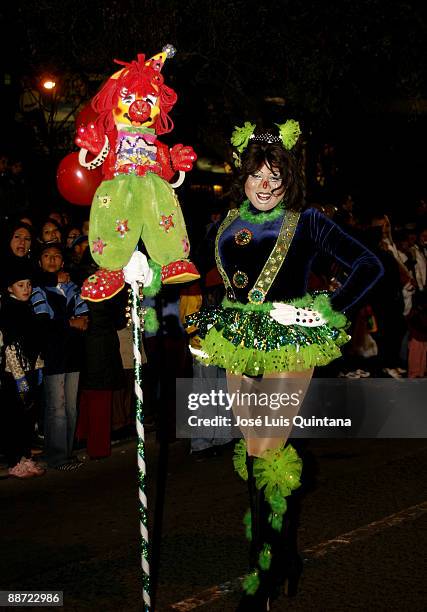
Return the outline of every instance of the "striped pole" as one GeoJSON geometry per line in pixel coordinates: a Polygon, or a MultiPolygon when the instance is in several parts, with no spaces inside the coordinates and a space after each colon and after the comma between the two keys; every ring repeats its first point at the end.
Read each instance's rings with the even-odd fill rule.
{"type": "Polygon", "coordinates": [[[143,596],[144,612],[149,612],[151,607],[150,594],[150,570],[148,558],[149,556],[148,524],[146,482],[145,443],[143,420],[142,364],[142,354],[141,350],[142,344],[141,306],[142,294],[142,286],[137,282],[133,282],[131,286],[132,300],[132,322],[133,342],[134,364],[134,382],[136,401],[136,425],[138,440],[139,497],[141,544],[142,547],[141,556],[143,574],[142,578],[143,584],[143,596]]]}

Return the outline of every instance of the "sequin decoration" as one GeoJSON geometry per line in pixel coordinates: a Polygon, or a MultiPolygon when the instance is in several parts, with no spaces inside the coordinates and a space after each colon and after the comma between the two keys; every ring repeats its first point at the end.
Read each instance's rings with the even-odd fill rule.
{"type": "Polygon", "coordinates": [[[92,253],[99,253],[99,255],[102,255],[104,249],[107,245],[99,236],[97,240],[92,242],[93,246],[92,249],[92,253]]]}
{"type": "Polygon", "coordinates": [[[120,238],[124,238],[127,233],[129,230],[128,224],[128,220],[116,220],[116,226],[115,231],[119,233],[120,234],[120,238]]]}
{"type": "Polygon", "coordinates": [[[237,288],[241,289],[247,286],[248,282],[248,276],[245,272],[241,271],[236,271],[233,276],[233,283],[237,288]]]}
{"type": "Polygon", "coordinates": [[[98,195],[97,197],[99,204],[99,208],[103,207],[108,209],[111,202],[111,197],[107,195],[98,195]]]}
{"type": "MultiPolygon", "coordinates": [[[[299,219],[299,213],[291,211],[285,211],[285,213],[276,243],[274,247],[254,285],[253,289],[257,290],[253,295],[254,299],[260,301],[253,301],[254,304],[263,303],[264,299],[275,279],[279,270],[285,259],[293,238],[299,219]]],[[[220,238],[222,234],[234,221],[239,215],[239,211],[235,209],[231,209],[226,218],[221,225],[218,232],[215,244],[215,256],[217,267],[223,279],[226,292],[231,288],[231,283],[226,272],[223,268],[218,247],[220,238]]]]}
{"type": "Polygon", "coordinates": [[[227,299],[231,301],[236,301],[236,297],[234,293],[234,290],[230,287],[228,287],[226,291],[227,299]]]}
{"type": "Polygon", "coordinates": [[[253,237],[253,233],[247,228],[242,228],[241,230],[237,231],[234,235],[234,239],[236,244],[240,246],[244,246],[250,243],[253,237]]]}
{"type": "Polygon", "coordinates": [[[302,327],[298,325],[281,325],[272,318],[268,311],[254,310],[241,310],[237,308],[217,306],[203,309],[186,317],[186,323],[197,327],[202,349],[208,356],[203,362],[221,367],[236,373],[245,373],[254,376],[269,372],[290,371],[298,371],[317,365],[325,365],[341,355],[339,348],[350,339],[343,329],[338,329],[327,324],[317,327],[302,327]]]}
{"type": "Polygon", "coordinates": [[[173,220],[173,212],[172,214],[167,216],[165,215],[161,215],[161,219],[159,223],[160,226],[164,229],[167,234],[171,228],[175,227],[173,220]]]}
{"type": "Polygon", "coordinates": [[[262,288],[258,287],[253,287],[248,293],[248,301],[251,303],[256,304],[260,304],[264,302],[266,295],[266,293],[262,288]]]}

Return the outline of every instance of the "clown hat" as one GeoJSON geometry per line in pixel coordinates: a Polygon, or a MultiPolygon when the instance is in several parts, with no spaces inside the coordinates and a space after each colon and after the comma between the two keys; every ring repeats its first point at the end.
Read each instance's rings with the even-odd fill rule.
{"type": "MultiPolygon", "coordinates": [[[[142,54],[138,54],[136,62],[140,63],[144,62],[146,66],[150,66],[159,73],[161,71],[166,60],[166,59],[171,58],[176,54],[176,49],[170,44],[166,44],[163,48],[161,52],[155,55],[149,59],[145,61],[145,56],[142,54]]],[[[130,65],[130,63],[122,62],[118,60],[113,60],[117,63],[124,65],[125,67],[113,74],[110,78],[115,80],[119,79],[120,76],[125,73],[130,65]]]]}
{"type": "Polygon", "coordinates": [[[176,50],[172,45],[168,44],[163,47],[161,52],[155,55],[144,63],[151,66],[155,70],[160,72],[162,70],[164,63],[167,59],[172,58],[176,54],[176,50]]]}

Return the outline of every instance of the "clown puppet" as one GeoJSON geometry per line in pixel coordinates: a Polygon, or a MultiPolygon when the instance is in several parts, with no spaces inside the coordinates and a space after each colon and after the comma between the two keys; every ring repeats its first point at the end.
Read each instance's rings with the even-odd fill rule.
{"type": "Polygon", "coordinates": [[[185,172],[190,171],[197,157],[192,147],[177,144],[170,148],[158,140],[158,136],[170,132],[174,125],[169,113],[177,100],[177,93],[165,84],[161,72],[166,59],[175,55],[175,49],[168,44],[162,51],[147,61],[142,53],[131,63],[117,62],[124,67],[110,77],[92,101],[92,107],[99,116],[94,122],[78,127],[75,143],[80,147],[79,162],[85,168],[92,169],[102,166],[103,179],[94,196],[91,209],[89,239],[91,254],[101,269],[84,282],[82,295],[86,300],[99,301],[112,297],[123,287],[125,280],[140,280],[153,289],[152,294],[157,293],[161,283],[170,284],[190,281],[199,277],[197,270],[189,258],[190,245],[181,208],[173,188],[181,184],[185,172]],[[136,249],[141,237],[150,258],[149,262],[136,249]],[[170,183],[179,172],[179,180],[174,185],[170,183]]]}

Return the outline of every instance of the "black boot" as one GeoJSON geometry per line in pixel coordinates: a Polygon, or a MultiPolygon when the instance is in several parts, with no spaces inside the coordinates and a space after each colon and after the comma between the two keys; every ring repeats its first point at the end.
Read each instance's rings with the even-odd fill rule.
{"type": "Polygon", "coordinates": [[[299,510],[300,512],[299,500],[295,493],[287,498],[287,511],[283,518],[282,528],[280,532],[276,532],[273,538],[271,571],[270,569],[271,591],[273,600],[282,593],[289,597],[294,597],[297,593],[299,580],[303,570],[303,562],[298,552],[297,541],[297,535],[299,520],[299,510]]]}
{"type": "MultiPolygon", "coordinates": [[[[269,504],[265,498],[264,489],[257,489],[254,474],[254,462],[261,460],[255,457],[246,457],[246,463],[248,478],[248,485],[252,523],[252,535],[250,551],[250,564],[251,572],[244,582],[245,593],[237,609],[240,612],[261,611],[270,610],[271,602],[283,592],[290,597],[296,594],[299,579],[302,572],[302,561],[298,554],[297,545],[297,536],[300,508],[300,491],[294,492],[286,497],[286,513],[281,515],[285,507],[280,503],[281,497],[271,497],[269,504]],[[270,504],[274,504],[274,513],[270,504]],[[262,563],[260,554],[263,550],[262,563]]],[[[266,469],[260,464],[256,468],[266,469]]]]}
{"type": "Polygon", "coordinates": [[[236,612],[261,612],[270,610],[270,585],[269,570],[264,570],[259,567],[259,556],[265,545],[269,545],[270,541],[271,529],[268,520],[270,509],[268,504],[265,499],[263,490],[257,489],[255,479],[253,475],[253,465],[254,457],[247,456],[248,486],[251,515],[251,538],[249,558],[250,574],[255,574],[258,576],[259,586],[253,594],[244,593],[237,608],[236,612]]]}

